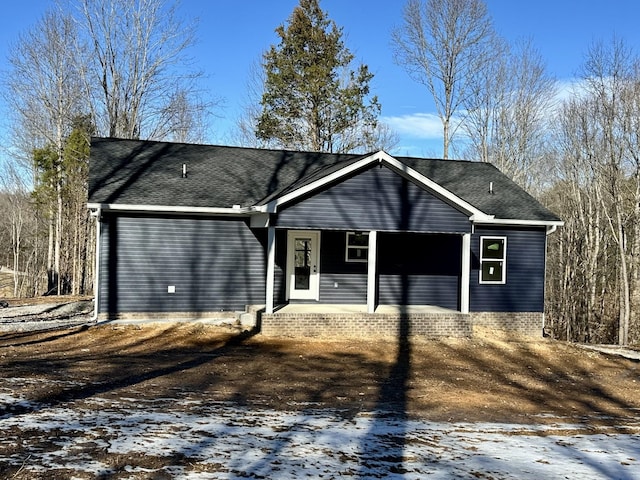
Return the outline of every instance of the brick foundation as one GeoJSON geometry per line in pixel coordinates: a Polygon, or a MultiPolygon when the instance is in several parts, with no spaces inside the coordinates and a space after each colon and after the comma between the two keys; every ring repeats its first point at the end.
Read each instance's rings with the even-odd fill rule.
{"type": "Polygon", "coordinates": [[[470,315],[474,330],[492,330],[502,334],[515,334],[530,337],[542,337],[544,318],[544,313],[540,312],[472,312],[470,315]]]}
{"type": "Polygon", "coordinates": [[[542,337],[543,313],[509,313],[477,312],[468,314],[456,313],[377,314],[351,313],[277,313],[271,314],[262,314],[260,320],[260,332],[266,336],[307,337],[396,338],[401,334],[401,328],[407,328],[407,335],[430,338],[439,337],[472,337],[476,329],[492,329],[501,334],[510,333],[530,337],[542,337]]]}

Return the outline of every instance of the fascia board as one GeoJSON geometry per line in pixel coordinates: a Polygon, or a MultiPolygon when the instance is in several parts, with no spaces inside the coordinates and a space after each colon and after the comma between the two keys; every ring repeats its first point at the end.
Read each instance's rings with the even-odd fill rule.
{"type": "Polygon", "coordinates": [[[479,219],[473,223],[477,225],[495,225],[518,226],[536,226],[555,227],[559,227],[564,225],[564,221],[556,221],[534,220],[514,219],[510,219],[492,218],[490,219],[479,219]]]}
{"type": "Polygon", "coordinates": [[[229,208],[213,207],[200,207],[178,206],[154,205],[119,204],[88,203],[86,208],[93,209],[99,209],[103,211],[137,212],[140,213],[163,213],[186,214],[213,215],[230,215],[234,216],[243,215],[249,215],[257,211],[252,207],[233,207],[229,208]]]}
{"type": "Polygon", "coordinates": [[[550,235],[556,231],[558,227],[564,226],[564,221],[527,220],[494,218],[487,220],[475,222],[475,225],[514,226],[529,226],[546,227],[546,235],[550,235]]]}

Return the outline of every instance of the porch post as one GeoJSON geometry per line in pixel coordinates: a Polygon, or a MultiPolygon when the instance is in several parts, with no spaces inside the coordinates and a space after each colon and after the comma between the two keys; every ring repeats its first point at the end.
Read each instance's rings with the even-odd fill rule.
{"type": "Polygon", "coordinates": [[[269,224],[267,231],[268,235],[267,242],[267,248],[266,289],[266,297],[265,314],[272,314],[274,307],[274,284],[275,262],[275,228],[269,224]]]}
{"type": "Polygon", "coordinates": [[[462,235],[462,257],[461,276],[460,299],[460,307],[461,313],[469,314],[469,294],[470,272],[470,260],[471,254],[470,250],[471,244],[471,233],[467,233],[462,235]]]}
{"type": "Polygon", "coordinates": [[[377,231],[370,231],[368,238],[368,258],[367,289],[367,313],[374,313],[376,306],[376,273],[377,267],[376,263],[377,257],[377,231]]]}

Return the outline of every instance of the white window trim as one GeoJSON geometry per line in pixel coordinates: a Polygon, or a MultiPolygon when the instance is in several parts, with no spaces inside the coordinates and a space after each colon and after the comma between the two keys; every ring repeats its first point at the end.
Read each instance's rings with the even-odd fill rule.
{"type": "Polygon", "coordinates": [[[346,232],[345,241],[345,262],[350,263],[367,263],[368,257],[369,245],[357,246],[349,245],[349,239],[350,235],[362,234],[368,237],[370,232],[362,232],[350,231],[346,232]],[[366,254],[360,259],[353,259],[349,257],[349,251],[354,249],[359,249],[364,250],[366,254]]]}
{"type": "Polygon", "coordinates": [[[506,284],[506,280],[507,250],[507,236],[480,236],[479,252],[480,254],[479,283],[482,284],[506,284]],[[484,261],[502,262],[502,279],[498,281],[486,281],[482,279],[483,265],[484,261]],[[484,240],[503,240],[503,259],[489,258],[483,258],[483,246],[484,240]]]}

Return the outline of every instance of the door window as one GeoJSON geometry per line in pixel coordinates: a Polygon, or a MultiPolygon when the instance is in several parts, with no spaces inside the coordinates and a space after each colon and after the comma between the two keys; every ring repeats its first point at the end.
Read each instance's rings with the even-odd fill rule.
{"type": "Polygon", "coordinates": [[[310,287],[311,263],[311,238],[296,238],[295,241],[294,264],[295,288],[297,290],[308,290],[310,287]]]}

